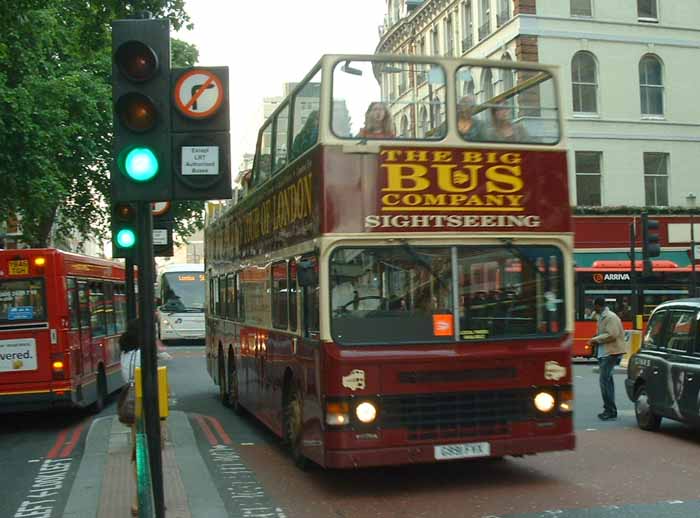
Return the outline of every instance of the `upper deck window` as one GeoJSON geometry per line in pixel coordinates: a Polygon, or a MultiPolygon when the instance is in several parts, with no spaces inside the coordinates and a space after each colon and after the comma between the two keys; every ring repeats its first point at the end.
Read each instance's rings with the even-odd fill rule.
{"type": "Polygon", "coordinates": [[[478,102],[474,95],[467,94],[457,100],[456,123],[458,134],[467,141],[494,142],[510,142],[524,144],[556,144],[560,137],[557,104],[552,76],[544,71],[509,67],[489,67],[464,65],[458,69],[456,77],[456,92],[463,92],[475,88],[482,93],[478,102]],[[508,78],[502,81],[498,92],[493,92],[492,77],[508,78]]]}
{"type": "Polygon", "coordinates": [[[0,321],[8,321],[19,322],[29,320],[45,320],[46,316],[44,300],[44,287],[43,280],[39,279],[23,279],[21,280],[12,280],[0,282],[0,321]]]}
{"type": "Polygon", "coordinates": [[[383,139],[417,139],[436,140],[444,137],[445,94],[446,82],[444,70],[438,65],[427,63],[364,61],[343,61],[336,64],[333,73],[333,105],[332,130],[335,135],[342,138],[383,139]],[[426,115],[426,120],[419,119],[421,113],[426,115]]]}

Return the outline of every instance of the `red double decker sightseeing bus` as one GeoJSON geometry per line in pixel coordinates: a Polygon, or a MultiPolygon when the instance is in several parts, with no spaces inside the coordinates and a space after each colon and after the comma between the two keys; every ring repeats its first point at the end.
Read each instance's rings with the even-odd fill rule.
{"type": "Polygon", "coordinates": [[[260,130],[252,176],[233,205],[206,227],[205,258],[208,283],[206,362],[223,401],[237,410],[246,409],[289,443],[293,458],[301,465],[309,459],[325,467],[344,468],[519,455],[574,448],[572,378],[570,358],[573,321],[573,246],[566,164],[554,70],[537,64],[404,56],[327,56],[286,97],[260,130]]]}
{"type": "Polygon", "coordinates": [[[126,294],[123,267],[117,263],[53,249],[18,249],[0,251],[0,413],[56,407],[91,407],[96,411],[102,410],[106,396],[122,386],[118,337],[125,327],[126,313],[126,294]]]}

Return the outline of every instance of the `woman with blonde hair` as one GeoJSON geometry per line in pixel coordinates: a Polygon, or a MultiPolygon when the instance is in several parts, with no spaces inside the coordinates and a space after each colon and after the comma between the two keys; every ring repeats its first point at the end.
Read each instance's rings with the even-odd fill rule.
{"type": "Polygon", "coordinates": [[[364,126],[358,133],[358,137],[365,138],[392,138],[396,136],[393,128],[393,124],[389,110],[385,103],[381,102],[371,102],[366,112],[364,126]]]}

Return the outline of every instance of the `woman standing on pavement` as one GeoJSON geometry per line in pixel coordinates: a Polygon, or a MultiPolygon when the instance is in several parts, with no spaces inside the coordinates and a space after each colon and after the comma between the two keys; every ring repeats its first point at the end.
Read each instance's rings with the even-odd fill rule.
{"type": "MultiPolygon", "coordinates": [[[[119,342],[121,353],[121,370],[124,383],[127,384],[134,379],[135,369],[141,365],[140,344],[139,334],[140,324],[139,319],[132,319],[127,324],[126,330],[120,337],[119,342]]],[[[133,463],[134,483],[135,491],[134,502],[131,507],[131,516],[138,516],[138,490],[136,466],[136,422],[130,426],[131,432],[131,443],[132,447],[131,456],[131,462],[133,463]]]]}

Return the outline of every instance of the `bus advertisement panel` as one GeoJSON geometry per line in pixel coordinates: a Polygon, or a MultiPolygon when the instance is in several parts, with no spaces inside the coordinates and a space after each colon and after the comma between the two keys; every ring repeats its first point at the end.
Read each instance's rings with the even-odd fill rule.
{"type": "Polygon", "coordinates": [[[0,413],[63,406],[83,407],[90,406],[98,412],[102,409],[107,396],[122,386],[123,382],[120,371],[118,338],[125,328],[126,312],[126,296],[123,267],[116,263],[51,249],[0,250],[0,413]]]}
{"type": "MultiPolygon", "coordinates": [[[[343,468],[529,454],[574,448],[571,348],[573,321],[573,246],[565,151],[559,137],[559,117],[552,71],[543,66],[511,63],[512,88],[486,99],[474,112],[506,102],[529,130],[506,144],[493,141],[467,142],[454,123],[457,116],[456,88],[461,92],[465,78],[479,77],[473,71],[503,67],[503,63],[440,58],[358,57],[326,56],[261,128],[252,179],[235,205],[206,227],[205,258],[207,277],[207,368],[219,388],[222,401],[237,411],[246,409],[289,443],[293,459],[301,465],[309,459],[325,467],[343,468]],[[404,115],[418,118],[423,106],[417,90],[408,102],[393,101],[384,90],[404,74],[412,85],[427,68],[434,70],[432,87],[445,101],[419,132],[411,122],[398,134],[375,137],[354,127],[355,115],[340,125],[334,109],[341,105],[338,90],[347,86],[343,73],[380,85],[370,99],[385,99],[398,128],[404,115]],[[279,117],[294,117],[294,107],[318,94],[317,141],[294,157],[295,135],[278,136],[277,147],[266,147],[279,117]]],[[[351,113],[356,102],[342,99],[351,113]]],[[[347,92],[368,92],[368,88],[347,88],[347,92]]]]}

